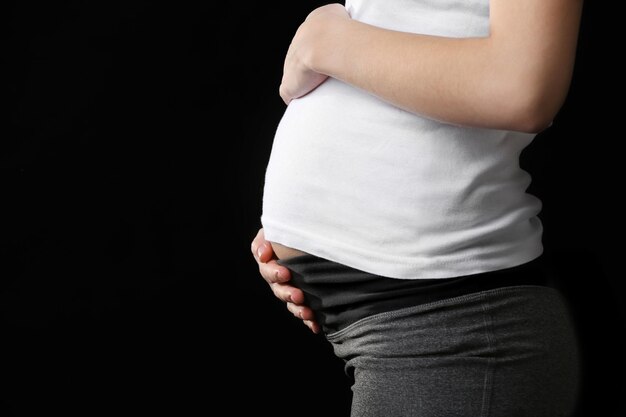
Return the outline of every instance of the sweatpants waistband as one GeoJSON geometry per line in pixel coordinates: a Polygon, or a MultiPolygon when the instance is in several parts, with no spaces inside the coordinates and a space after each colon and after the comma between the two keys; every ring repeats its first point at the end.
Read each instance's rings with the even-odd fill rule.
{"type": "Polygon", "coordinates": [[[549,279],[542,256],[527,263],[510,268],[483,273],[451,278],[423,279],[400,279],[384,277],[363,271],[309,254],[278,261],[290,270],[292,276],[291,283],[303,291],[307,305],[315,312],[317,320],[325,333],[335,332],[367,316],[379,313],[432,302],[496,288],[525,285],[549,286],[549,279]]]}

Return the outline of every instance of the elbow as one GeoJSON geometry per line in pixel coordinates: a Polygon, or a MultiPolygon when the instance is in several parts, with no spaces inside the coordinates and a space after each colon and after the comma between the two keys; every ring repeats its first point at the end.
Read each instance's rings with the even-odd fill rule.
{"type": "Polygon", "coordinates": [[[518,77],[517,81],[509,79],[504,81],[506,88],[501,88],[496,107],[495,112],[503,118],[502,122],[504,129],[528,133],[538,133],[548,128],[563,104],[567,90],[567,84],[543,81],[538,77],[518,77]]]}
{"type": "Polygon", "coordinates": [[[513,118],[513,128],[518,131],[537,134],[548,128],[551,124],[562,104],[562,100],[556,99],[553,95],[546,91],[538,91],[533,94],[521,94],[518,105],[513,118]]]}
{"type": "Polygon", "coordinates": [[[506,100],[507,104],[500,108],[508,110],[501,113],[505,118],[504,123],[507,130],[517,131],[527,133],[538,133],[546,129],[550,126],[560,107],[560,100],[556,101],[553,97],[545,92],[531,92],[532,88],[528,89],[522,87],[506,100]]]}
{"type": "Polygon", "coordinates": [[[522,105],[513,115],[510,122],[510,130],[518,131],[526,133],[532,133],[536,134],[548,128],[551,124],[556,113],[550,108],[534,101],[527,104],[522,105]]]}

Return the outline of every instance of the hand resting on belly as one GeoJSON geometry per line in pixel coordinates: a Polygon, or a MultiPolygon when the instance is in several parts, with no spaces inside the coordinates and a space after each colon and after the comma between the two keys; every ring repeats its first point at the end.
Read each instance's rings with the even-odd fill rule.
{"type": "Polygon", "coordinates": [[[303,252],[267,241],[264,236],[263,229],[260,229],[252,243],[251,250],[262,276],[269,285],[276,297],[286,303],[289,311],[297,318],[303,320],[304,324],[308,327],[315,333],[319,333],[321,329],[319,325],[315,320],[314,312],[305,304],[304,294],[301,290],[290,283],[291,275],[289,270],[285,267],[276,263],[277,259],[284,259],[304,254],[303,252]]]}

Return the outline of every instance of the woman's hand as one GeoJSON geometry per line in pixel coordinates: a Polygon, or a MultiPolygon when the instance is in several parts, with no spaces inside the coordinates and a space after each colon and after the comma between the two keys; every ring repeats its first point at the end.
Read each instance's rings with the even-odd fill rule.
{"type": "Polygon", "coordinates": [[[490,0],[488,29],[468,37],[447,37],[391,30],[351,19],[343,6],[335,4],[315,9],[297,31],[287,55],[281,96],[285,102],[308,93],[329,77],[371,94],[397,107],[418,115],[457,125],[535,133],[547,127],[559,110],[568,92],[575,58],[579,24],[583,0],[527,0],[520,2],[505,0],[490,0]]]}
{"type": "Polygon", "coordinates": [[[313,311],[308,307],[304,305],[304,295],[302,291],[287,282],[291,279],[289,270],[277,263],[271,244],[265,240],[263,229],[260,229],[252,243],[251,249],[254,257],[258,264],[260,273],[270,286],[275,296],[279,299],[287,303],[288,310],[296,317],[303,320],[304,324],[317,334],[320,330],[319,324],[315,321],[313,311]]]}
{"type": "Polygon", "coordinates": [[[318,47],[323,44],[328,45],[333,43],[323,40],[337,35],[337,29],[351,18],[342,4],[330,4],[318,8],[311,12],[299,28],[292,40],[285,59],[283,76],[280,88],[280,96],[287,105],[292,100],[303,96],[310,92],[326,80],[328,76],[314,71],[312,63],[318,47]]]}

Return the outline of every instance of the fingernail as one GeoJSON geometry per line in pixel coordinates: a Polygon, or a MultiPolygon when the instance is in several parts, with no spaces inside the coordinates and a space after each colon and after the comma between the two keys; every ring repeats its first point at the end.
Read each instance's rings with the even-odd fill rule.
{"type": "Polygon", "coordinates": [[[259,258],[262,256],[263,252],[263,246],[260,246],[257,250],[257,254],[259,258]]]}
{"type": "Polygon", "coordinates": [[[292,295],[290,294],[288,294],[287,298],[288,302],[293,302],[292,295]]]}

